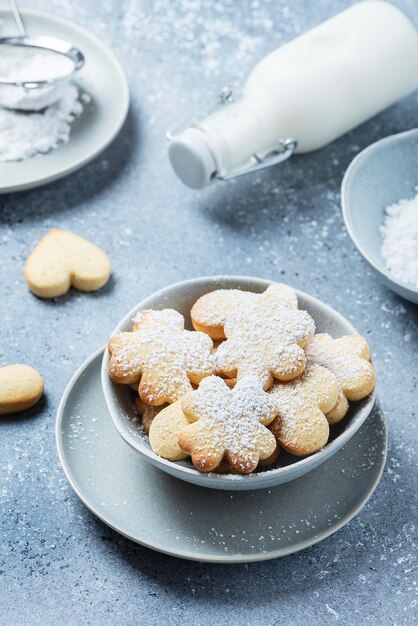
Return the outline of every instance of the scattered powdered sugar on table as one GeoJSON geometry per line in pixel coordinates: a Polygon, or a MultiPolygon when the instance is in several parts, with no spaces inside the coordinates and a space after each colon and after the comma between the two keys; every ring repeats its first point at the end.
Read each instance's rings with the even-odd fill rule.
{"type": "Polygon", "coordinates": [[[384,222],[380,229],[383,239],[381,250],[382,256],[386,263],[387,267],[399,281],[406,283],[418,289],[418,193],[413,199],[402,199],[397,203],[387,207],[384,222]]]}
{"type": "Polygon", "coordinates": [[[60,100],[43,111],[34,113],[29,113],[0,109],[0,161],[17,161],[26,159],[36,155],[46,153],[63,143],[67,143],[70,137],[71,123],[81,114],[83,107],[80,101],[78,88],[70,83],[65,89],[60,100]]]}
{"type": "Polygon", "coordinates": [[[157,0],[148,6],[142,5],[134,0],[127,0],[124,4],[124,10],[122,20],[123,37],[127,43],[140,37],[144,46],[154,46],[170,40],[174,50],[193,58],[193,63],[198,62],[199,72],[209,75],[222,68],[226,72],[238,65],[250,62],[263,42],[261,33],[270,34],[273,24],[266,14],[257,15],[253,12],[251,18],[251,28],[246,29],[236,21],[234,11],[220,3],[212,3],[210,12],[207,11],[208,4],[199,0],[179,0],[175,3],[165,0],[157,0]],[[233,46],[234,54],[227,54],[228,44],[233,46]],[[254,36],[253,31],[257,28],[261,32],[254,36]]]}

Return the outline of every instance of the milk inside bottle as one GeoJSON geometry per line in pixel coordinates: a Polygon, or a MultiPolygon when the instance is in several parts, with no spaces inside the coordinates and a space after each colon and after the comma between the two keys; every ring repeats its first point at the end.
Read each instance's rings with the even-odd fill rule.
{"type": "Polygon", "coordinates": [[[212,180],[251,171],[270,154],[278,154],[290,146],[289,152],[305,153],[319,149],[365,121],[414,90],[418,85],[418,32],[412,21],[397,7],[384,0],[364,0],[323,23],[269,54],[258,63],[248,77],[239,100],[221,107],[205,119],[175,135],[169,144],[169,157],[174,171],[185,184],[194,188],[203,188],[212,180]]]}

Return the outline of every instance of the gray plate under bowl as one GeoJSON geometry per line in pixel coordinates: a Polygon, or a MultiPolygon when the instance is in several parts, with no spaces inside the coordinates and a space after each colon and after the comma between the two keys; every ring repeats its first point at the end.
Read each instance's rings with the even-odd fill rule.
{"type": "Polygon", "coordinates": [[[341,197],[343,215],[347,229],[354,243],[359,251],[388,287],[406,299],[418,304],[418,290],[400,281],[388,270],[380,252],[382,241],[379,229],[383,222],[385,209],[390,205],[398,202],[402,199],[409,199],[415,196],[418,183],[418,129],[408,131],[387,137],[369,146],[355,157],[346,172],[342,182],[341,197]]]}
{"type": "Polygon", "coordinates": [[[61,464],[73,489],[87,507],[107,525],[136,542],[156,550],[179,557],[201,561],[237,563],[275,558],[304,549],[328,537],[346,524],[361,510],[378,484],[384,466],[387,446],[387,434],[384,416],[378,401],[367,420],[349,442],[330,459],[305,476],[276,488],[233,493],[220,490],[204,489],[177,479],[155,468],[117,434],[104,401],[100,379],[102,349],[91,356],[75,374],[66,389],[58,410],[56,426],[56,443],[61,464]]]}
{"type": "MultiPolygon", "coordinates": [[[[328,459],[350,440],[364,422],[373,407],[375,397],[374,393],[360,402],[352,403],[349,412],[342,422],[332,427],[329,443],[319,452],[303,459],[282,452],[274,465],[245,476],[210,473],[206,474],[196,471],[189,459],[179,462],[171,462],[161,458],[152,451],[148,438],[143,431],[134,406],[134,392],[129,386],[115,384],[110,381],[108,374],[108,354],[105,350],[102,366],[102,385],[106,403],[116,429],[123,439],[148,461],[168,473],[181,479],[198,485],[217,489],[236,490],[250,490],[266,488],[293,480],[307,473],[328,459]]],[[[187,328],[192,329],[190,318],[190,311],[193,304],[200,296],[213,290],[223,288],[236,288],[262,293],[272,281],[257,278],[238,276],[219,276],[198,278],[174,284],[153,294],[136,305],[121,321],[112,333],[132,330],[132,320],[137,311],[142,308],[160,309],[167,308],[176,309],[184,315],[187,328]]],[[[326,332],[335,337],[356,332],[350,323],[332,308],[317,299],[298,290],[299,308],[307,310],[315,321],[317,332],[326,332]]]]}

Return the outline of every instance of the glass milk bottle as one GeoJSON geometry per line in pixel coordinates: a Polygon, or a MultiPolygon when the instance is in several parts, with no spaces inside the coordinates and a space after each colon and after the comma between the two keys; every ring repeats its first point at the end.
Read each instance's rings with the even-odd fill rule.
{"type": "Polygon", "coordinates": [[[195,125],[170,136],[169,157],[174,171],[185,184],[193,188],[204,188],[211,180],[232,178],[282,161],[294,152],[305,153],[321,148],[410,93],[418,86],[418,32],[411,20],[397,7],[384,0],[364,0],[326,21],[263,58],[251,72],[244,86],[241,98],[236,101],[226,92],[226,104],[195,125]]]}

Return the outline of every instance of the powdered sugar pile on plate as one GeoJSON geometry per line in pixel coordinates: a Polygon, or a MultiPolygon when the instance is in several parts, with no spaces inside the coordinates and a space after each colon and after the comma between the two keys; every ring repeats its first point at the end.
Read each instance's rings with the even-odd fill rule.
{"type": "Polygon", "coordinates": [[[29,113],[0,109],[0,161],[17,161],[26,159],[38,154],[46,153],[60,145],[69,141],[72,121],[82,112],[83,107],[80,101],[78,88],[72,84],[68,84],[65,89],[60,100],[43,111],[34,113],[29,113]]]}
{"type": "Polygon", "coordinates": [[[386,209],[384,222],[380,229],[383,239],[381,250],[382,256],[386,263],[387,267],[392,273],[396,279],[413,287],[418,289],[418,193],[413,199],[402,199],[396,204],[391,205],[386,209]]]}

